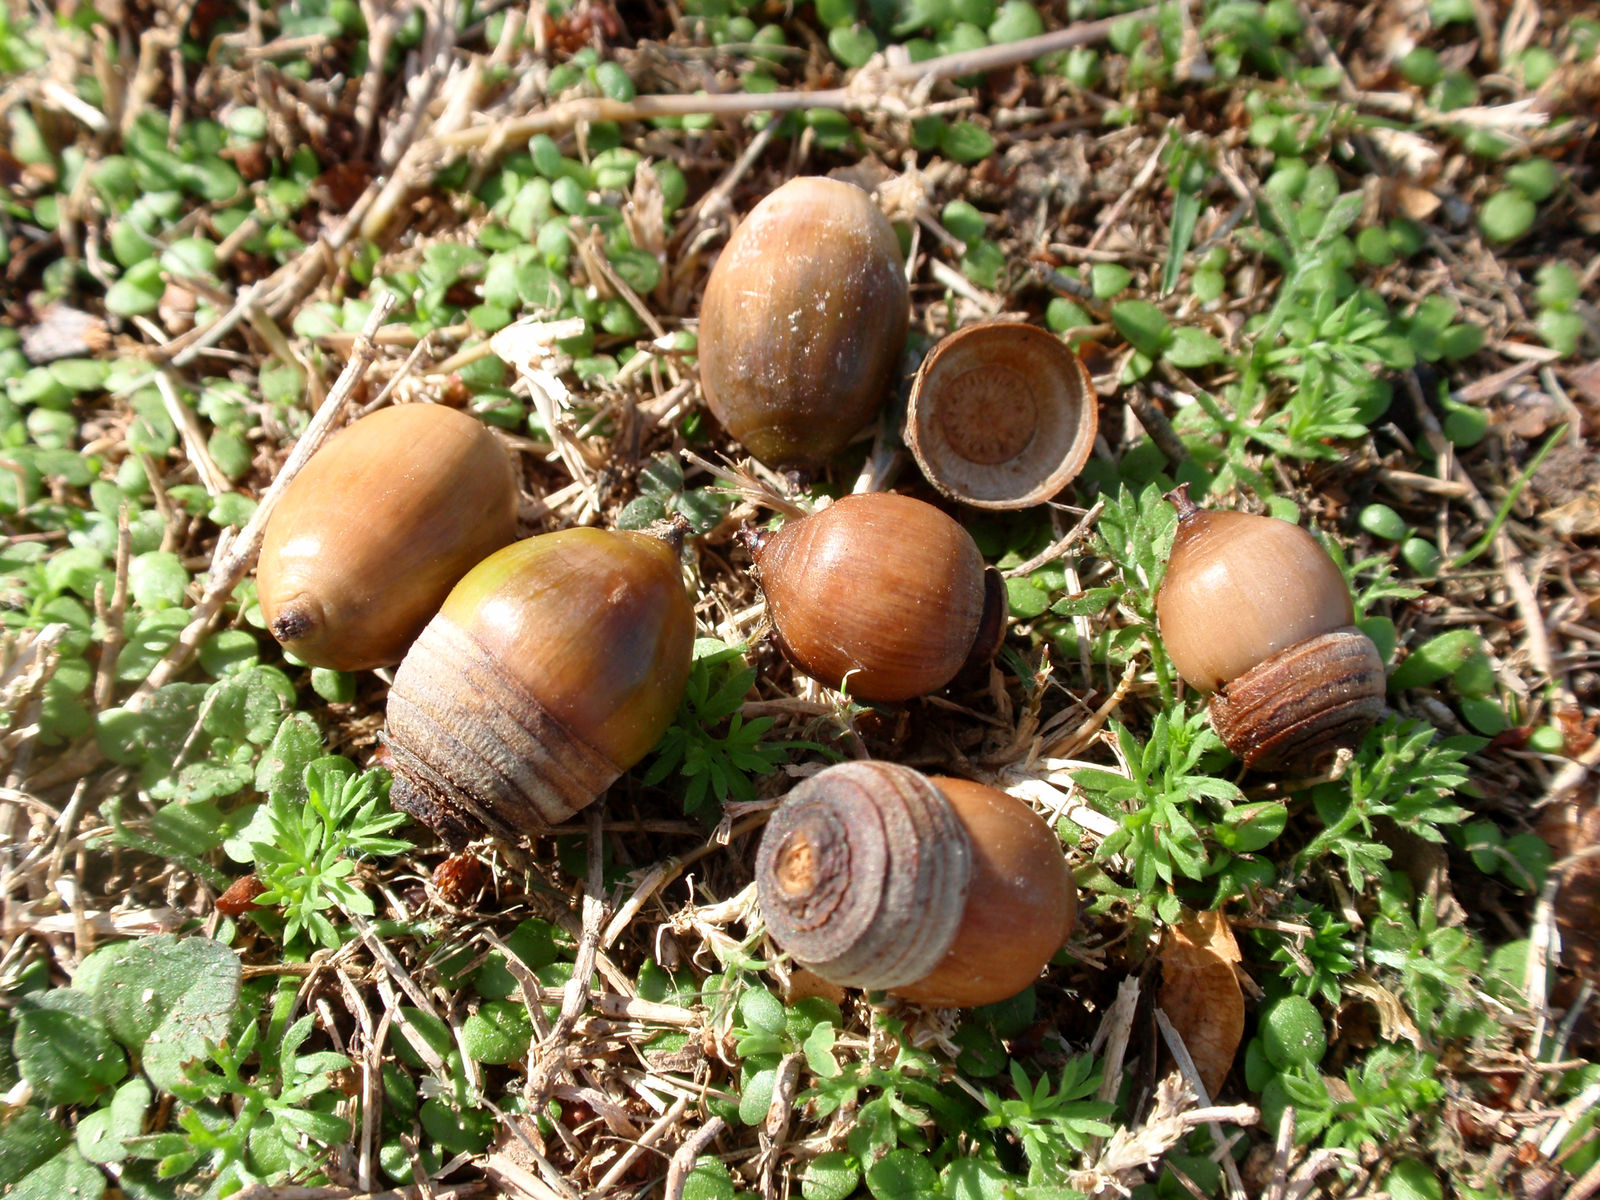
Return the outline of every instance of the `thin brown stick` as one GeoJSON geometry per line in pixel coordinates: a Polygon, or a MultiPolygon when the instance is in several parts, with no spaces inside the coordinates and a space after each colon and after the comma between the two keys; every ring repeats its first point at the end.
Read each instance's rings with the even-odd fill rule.
{"type": "Polygon", "coordinates": [[[1002,572],[1008,579],[1026,575],[1064,555],[1074,545],[1086,536],[1103,510],[1105,502],[1103,498],[1096,501],[1067,534],[1053,542],[1037,555],[1021,564],[1002,572]]]}
{"type": "Polygon", "coordinates": [[[441,148],[465,149],[492,143],[507,147],[522,144],[538,134],[564,130],[581,123],[637,121],[660,117],[712,114],[727,115],[823,108],[845,111],[866,111],[882,108],[885,90],[993,70],[1033,60],[1058,51],[1104,41],[1119,21],[1153,18],[1159,9],[1151,7],[1019,40],[889,68],[861,68],[850,86],[812,91],[796,90],[757,94],[739,92],[710,95],[645,95],[626,102],[591,97],[562,102],[517,118],[472,126],[432,139],[441,148]]]}
{"type": "Polygon", "coordinates": [[[640,1155],[652,1147],[680,1120],[688,1105],[688,1097],[679,1096],[673,1103],[611,1166],[594,1187],[594,1193],[604,1193],[617,1184],[640,1155]]]}
{"type": "Polygon", "coordinates": [[[664,1200],[682,1200],[688,1176],[702,1152],[726,1127],[724,1120],[719,1116],[714,1116],[683,1143],[674,1154],[671,1160],[665,1182],[664,1200]]]}

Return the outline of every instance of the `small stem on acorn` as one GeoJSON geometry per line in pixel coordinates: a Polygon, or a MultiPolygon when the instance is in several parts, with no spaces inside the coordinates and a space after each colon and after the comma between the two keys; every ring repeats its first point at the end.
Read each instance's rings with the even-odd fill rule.
{"type": "Polygon", "coordinates": [[[1176,510],[1180,522],[1190,519],[1201,510],[1188,495],[1189,485],[1188,481],[1179,484],[1171,491],[1164,494],[1163,498],[1173,505],[1176,510]]]}

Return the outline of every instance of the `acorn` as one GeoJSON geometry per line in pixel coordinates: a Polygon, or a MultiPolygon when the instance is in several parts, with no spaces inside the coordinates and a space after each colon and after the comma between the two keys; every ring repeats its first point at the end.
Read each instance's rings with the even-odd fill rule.
{"type": "Polygon", "coordinates": [[[989,322],[960,329],[941,340],[927,355],[912,385],[906,423],[906,441],[926,478],[944,495],[982,509],[1019,509],[1042,503],[1062,490],[1081,471],[1093,448],[1098,426],[1098,403],[1088,370],[1074,352],[1049,331],[1019,322],[989,322]]]}
{"type": "Polygon", "coordinates": [[[1061,846],[1045,821],[1024,803],[991,787],[956,778],[927,777],[905,766],[871,760],[832,765],[793,788],[769,821],[757,852],[757,897],[771,937],[799,964],[834,984],[880,990],[928,1005],[978,1006],[1005,1000],[1029,986],[1071,933],[1076,917],[1076,888],[1061,846]]]}
{"type": "Polygon", "coordinates": [[[893,381],[909,327],[909,295],[899,243],[891,224],[866,193],[853,185],[819,176],[791,179],[759,202],[734,232],[711,272],[703,297],[698,338],[700,379],[711,413],[756,459],[776,469],[808,471],[821,465],[876,418],[893,381]]]}
{"type": "Polygon", "coordinates": [[[1221,740],[1248,766],[1270,769],[1315,770],[1341,748],[1354,749],[1383,712],[1387,677],[1375,645],[1354,624],[1353,602],[1338,567],[1306,529],[1268,516],[1200,509],[1189,499],[1186,484],[1167,496],[1179,513],[1177,534],[1156,602],[1160,632],[1172,662],[1185,681],[1210,697],[1210,719],[1221,740]]]}
{"type": "Polygon", "coordinates": [[[384,739],[394,780],[390,800],[457,846],[475,837],[540,833],[591,803],[658,742],[676,714],[690,670],[695,621],[674,541],[642,533],[576,528],[519,541],[484,560],[458,583],[398,668],[389,696],[384,739]]]}
{"type": "Polygon", "coordinates": [[[999,573],[987,567],[973,539],[959,523],[926,502],[891,493],[864,493],[841,498],[821,511],[789,522],[776,533],[747,536],[778,644],[787,658],[803,672],[860,700],[901,701],[943,689],[967,666],[989,662],[1004,637],[1005,591],[999,573]]]}
{"type": "Polygon", "coordinates": [[[379,410],[352,423],[329,440],[288,485],[270,515],[257,569],[258,597],[269,630],[285,648],[309,665],[351,671],[397,664],[457,581],[476,563],[516,538],[517,483],[510,456],[492,432],[477,419],[456,410],[428,404],[410,404],[379,410]]]}

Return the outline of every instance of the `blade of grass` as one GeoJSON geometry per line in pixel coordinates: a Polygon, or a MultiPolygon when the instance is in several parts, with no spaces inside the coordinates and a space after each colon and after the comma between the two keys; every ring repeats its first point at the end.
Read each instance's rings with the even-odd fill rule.
{"type": "Polygon", "coordinates": [[[1472,562],[1487,550],[1507,518],[1512,507],[1533,475],[1568,427],[1564,424],[1554,430],[1520,474],[1508,491],[1489,526],[1475,544],[1452,562],[1452,566],[1458,569],[1472,562]]]}

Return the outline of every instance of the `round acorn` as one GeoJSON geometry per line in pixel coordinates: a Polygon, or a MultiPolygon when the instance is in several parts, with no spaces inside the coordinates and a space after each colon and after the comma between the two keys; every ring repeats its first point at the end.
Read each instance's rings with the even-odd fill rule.
{"type": "Polygon", "coordinates": [[[646,534],[575,528],[515,542],[478,565],[461,580],[400,665],[389,698],[384,739],[395,777],[390,800],[454,843],[489,834],[539,833],[589,804],[658,742],[677,710],[690,671],[695,622],[673,542],[646,534]]]}
{"type": "Polygon", "coordinates": [[[757,896],[771,937],[798,963],[835,984],[881,990],[929,1005],[979,1006],[1005,1000],[1029,986],[1070,934],[1076,917],[1076,888],[1061,846],[1047,824],[1023,802],[990,787],[959,779],[924,776],[909,767],[871,760],[832,765],[797,786],[774,813],[757,850],[757,896]]]}
{"type": "Polygon", "coordinates": [[[1168,496],[1179,511],[1178,529],[1156,605],[1160,632],[1173,664],[1187,683],[1210,696],[1210,720],[1224,743],[1249,766],[1312,771],[1340,748],[1354,748],[1383,712],[1386,680],[1382,661],[1372,641],[1355,626],[1351,595],[1337,566],[1310,534],[1296,525],[1267,516],[1201,509],[1188,498],[1186,485],[1168,496]]]}
{"type": "Polygon", "coordinates": [[[961,525],[929,503],[891,493],[866,493],[844,497],[814,514],[793,520],[775,533],[747,536],[778,643],[794,666],[829,686],[868,701],[901,701],[940,690],[967,665],[987,663],[997,650],[1004,634],[1004,588],[997,572],[987,568],[974,541],[961,525]]]}
{"type": "Polygon", "coordinates": [[[699,370],[706,401],[715,418],[758,460],[777,469],[811,470],[821,465],[875,418],[890,389],[909,327],[909,293],[898,241],[890,223],[865,192],[851,184],[818,176],[790,180],[759,202],[734,232],[711,272],[702,303],[698,340],[699,370]]]}
{"type": "Polygon", "coordinates": [[[515,537],[517,487],[511,459],[497,438],[480,421],[459,411],[431,404],[410,404],[377,410],[338,432],[317,452],[283,492],[269,518],[257,569],[258,596],[268,628],[284,647],[308,665],[350,671],[397,664],[462,574],[515,537]]]}

